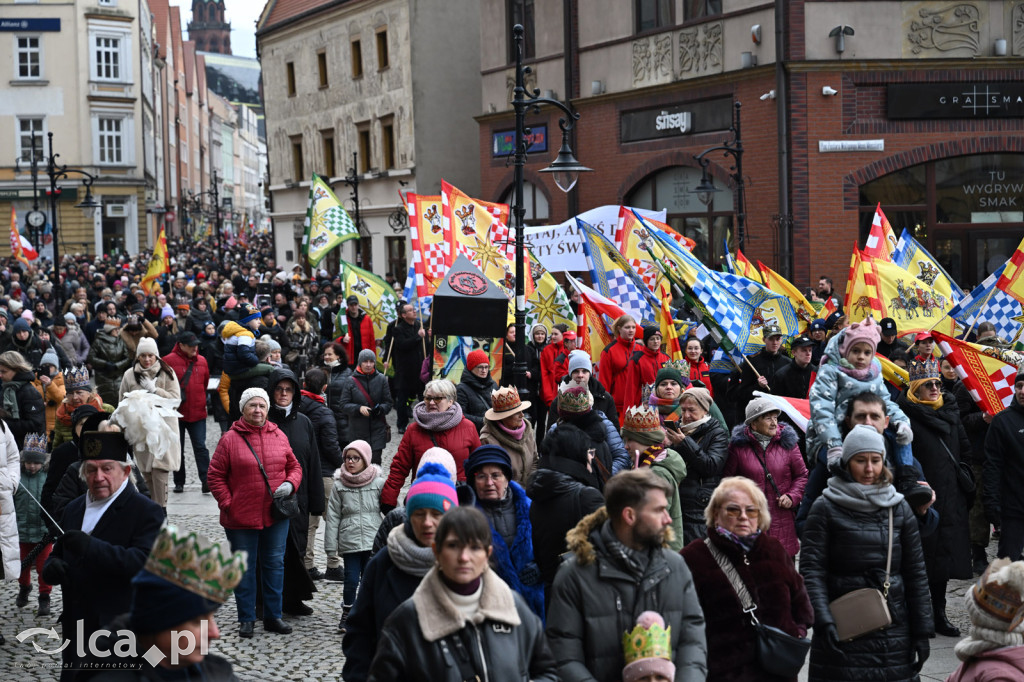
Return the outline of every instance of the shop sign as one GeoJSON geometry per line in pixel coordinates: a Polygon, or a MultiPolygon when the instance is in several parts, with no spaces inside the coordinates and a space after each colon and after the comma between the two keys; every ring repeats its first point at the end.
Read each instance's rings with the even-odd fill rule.
{"type": "Polygon", "coordinates": [[[1014,82],[997,83],[939,83],[887,85],[887,114],[890,119],[956,119],[1018,117],[1024,116],[1024,83],[1014,82]]]}
{"type": "Polygon", "coordinates": [[[884,151],[884,139],[872,139],[870,140],[819,140],[819,153],[832,152],[866,152],[873,151],[880,152],[884,151]]]}
{"type": "Polygon", "coordinates": [[[728,129],[732,121],[732,100],[728,98],[657,107],[623,112],[620,119],[620,133],[622,142],[631,142],[669,138],[675,138],[694,133],[728,129]]]}
{"type": "MultiPolygon", "coordinates": [[[[492,132],[492,158],[501,158],[515,155],[515,130],[492,132]]],[[[548,151],[547,136],[547,124],[530,125],[525,139],[527,143],[527,153],[542,153],[548,151]]]]}
{"type": "Polygon", "coordinates": [[[9,32],[59,32],[61,29],[61,18],[4,18],[0,20],[0,31],[9,32]]]}

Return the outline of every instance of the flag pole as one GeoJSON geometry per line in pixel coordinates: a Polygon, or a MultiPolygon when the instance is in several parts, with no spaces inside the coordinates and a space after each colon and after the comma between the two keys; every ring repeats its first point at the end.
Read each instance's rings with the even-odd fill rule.
{"type": "MultiPolygon", "coordinates": [[[[744,355],[744,360],[750,367],[759,380],[762,376],[757,370],[746,355],[744,355]]],[[[769,391],[771,390],[770,386],[765,385],[769,391]]]]}
{"type": "Polygon", "coordinates": [[[987,305],[998,287],[994,286],[993,285],[988,294],[981,305],[978,309],[978,312],[975,316],[970,328],[965,335],[964,340],[966,341],[969,336],[973,333],[978,323],[981,312],[987,305]]]}
{"type": "Polygon", "coordinates": [[[387,361],[385,362],[384,369],[383,373],[386,375],[390,365],[392,358],[392,354],[394,339],[393,334],[390,339],[389,345],[387,351],[387,361]]]}

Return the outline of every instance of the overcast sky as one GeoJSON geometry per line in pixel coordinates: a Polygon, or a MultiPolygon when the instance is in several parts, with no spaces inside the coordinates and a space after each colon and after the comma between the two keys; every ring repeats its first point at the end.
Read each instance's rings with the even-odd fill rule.
{"type": "MultiPolygon", "coordinates": [[[[234,55],[255,58],[255,24],[265,4],[263,0],[225,0],[226,18],[232,27],[231,36],[231,47],[234,55]]],[[[171,3],[181,6],[183,38],[187,39],[187,25],[192,16],[191,8],[192,4],[191,0],[176,0],[171,3]]]]}

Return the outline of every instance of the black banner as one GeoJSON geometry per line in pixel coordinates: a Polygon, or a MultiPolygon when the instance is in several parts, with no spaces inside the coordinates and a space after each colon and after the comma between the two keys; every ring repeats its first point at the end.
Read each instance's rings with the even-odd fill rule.
{"type": "Polygon", "coordinates": [[[1015,117],[1024,116],[1024,83],[948,83],[887,85],[887,114],[890,119],[965,119],[1015,117]]]}

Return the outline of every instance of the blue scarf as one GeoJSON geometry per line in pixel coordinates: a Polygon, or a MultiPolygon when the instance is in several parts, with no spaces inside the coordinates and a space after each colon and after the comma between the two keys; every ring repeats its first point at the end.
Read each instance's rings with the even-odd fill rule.
{"type": "Polygon", "coordinates": [[[752,550],[754,545],[761,534],[761,530],[757,530],[751,535],[744,537],[739,536],[731,532],[720,526],[716,526],[716,531],[724,538],[729,540],[741,548],[744,553],[748,553],[752,550]]]}

